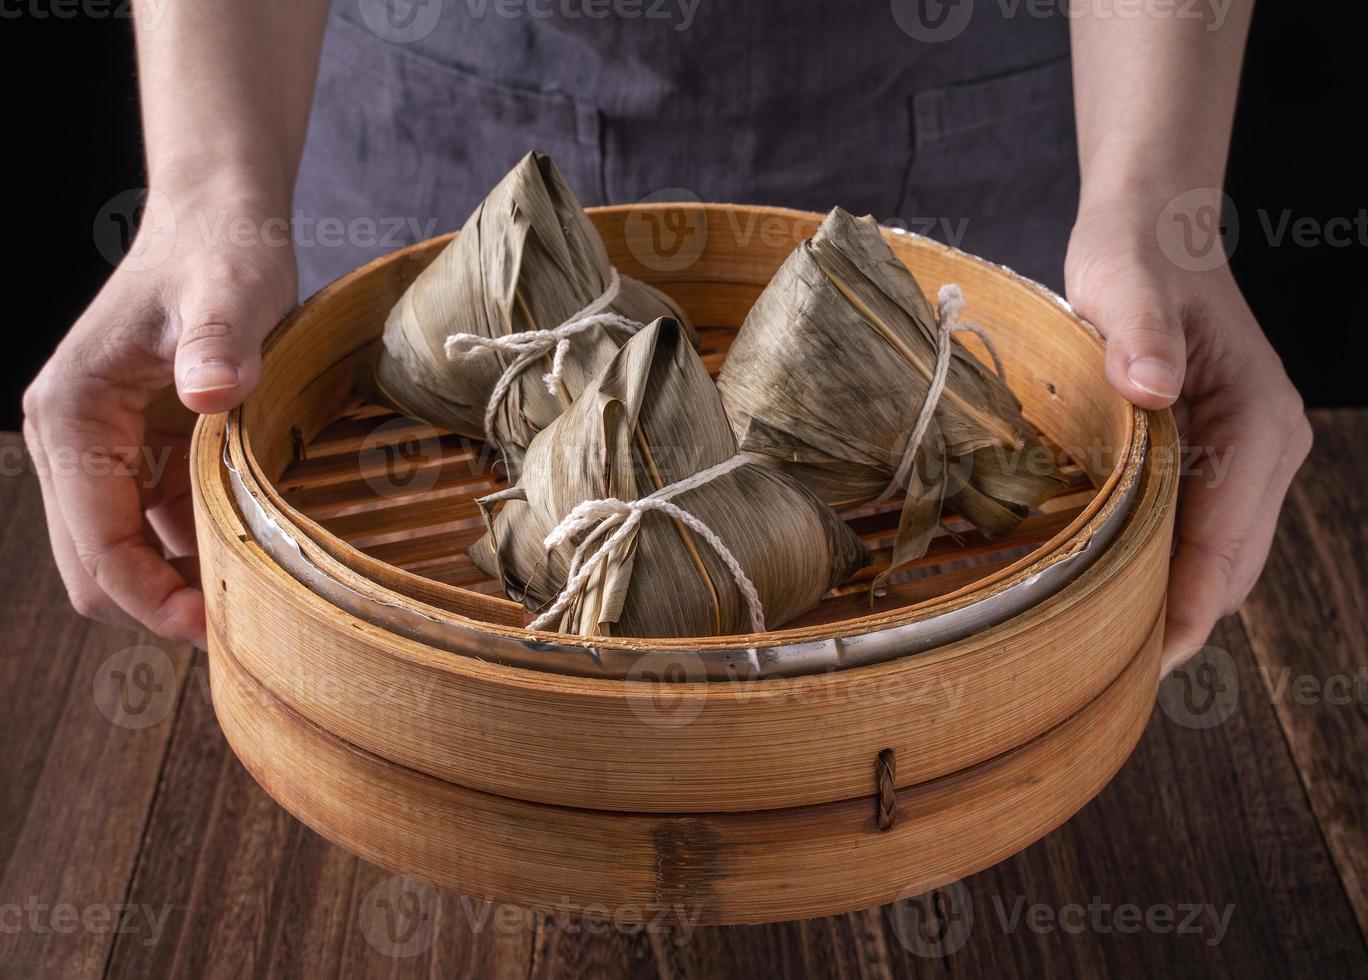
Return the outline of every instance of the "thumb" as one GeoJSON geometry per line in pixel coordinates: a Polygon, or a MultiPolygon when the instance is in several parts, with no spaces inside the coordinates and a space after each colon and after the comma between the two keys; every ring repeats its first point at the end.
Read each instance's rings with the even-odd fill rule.
{"type": "Polygon", "coordinates": [[[256,386],[260,376],[260,349],[262,341],[276,321],[272,304],[259,301],[251,292],[239,289],[235,292],[190,296],[181,305],[182,328],[176,347],[174,373],[178,394],[186,407],[199,414],[223,412],[238,406],[256,386]]]}
{"type": "Polygon", "coordinates": [[[1170,406],[1181,393],[1186,371],[1187,349],[1181,318],[1169,299],[1153,290],[1122,283],[1107,283],[1089,309],[1080,310],[1106,336],[1106,374],[1112,386],[1132,403],[1142,408],[1160,409],[1170,406]]]}

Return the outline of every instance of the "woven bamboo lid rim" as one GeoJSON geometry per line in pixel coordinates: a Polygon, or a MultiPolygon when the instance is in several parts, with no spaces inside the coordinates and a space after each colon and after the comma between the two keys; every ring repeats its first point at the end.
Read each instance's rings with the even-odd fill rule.
{"type": "Polygon", "coordinates": [[[437,609],[416,600],[381,602],[346,585],[318,555],[310,556],[297,537],[270,517],[257,494],[246,484],[227,450],[237,426],[228,425],[223,464],[232,497],[242,519],[264,552],[297,580],[337,606],[370,623],[451,652],[463,653],[457,633],[482,635],[489,658],[513,666],[580,676],[629,678],[655,661],[674,664],[686,659],[699,673],[689,680],[728,680],[766,676],[797,676],[868,665],[945,645],[1003,622],[1053,596],[1093,564],[1118,533],[1130,514],[1138,483],[1132,479],[1098,521],[1097,530],[1066,555],[1005,588],[978,599],[955,594],[945,610],[911,621],[825,639],[784,642],[784,630],[752,635],[749,639],[772,638],[771,642],[723,647],[726,637],[676,638],[677,642],[696,646],[657,646],[651,638],[611,637],[593,638],[512,628],[495,631],[493,625],[437,609]],[[612,639],[621,643],[609,646],[599,641],[612,639]]]}
{"type": "MultiPolygon", "coordinates": [[[[1144,412],[1126,405],[1123,424],[1129,438],[1118,444],[1114,464],[1085,508],[1051,538],[1009,564],[942,595],[872,614],[744,636],[696,638],[581,637],[565,634],[532,632],[516,625],[463,615],[362,575],[349,556],[361,554],[286,502],[254,453],[249,411],[235,412],[223,452],[241,509],[254,512],[255,523],[276,528],[284,562],[304,560],[315,568],[305,575],[346,598],[348,593],[375,611],[369,615],[383,625],[394,617],[411,620],[407,632],[440,646],[442,630],[462,630],[506,649],[495,657],[515,662],[574,653],[584,666],[567,670],[564,664],[538,668],[594,676],[617,675],[624,667],[608,667],[608,661],[652,653],[706,654],[723,672],[800,673],[813,669],[793,666],[821,650],[816,660],[824,669],[876,661],[857,647],[877,645],[879,635],[910,626],[926,631],[928,621],[1016,589],[1038,590],[1026,606],[1057,590],[1080,571],[1124,521],[1134,494],[1153,423],[1144,412]],[[1058,563],[1058,572],[1043,575],[1058,563]]],[[[915,240],[923,248],[1008,278],[1012,285],[1066,314],[1055,323],[1079,329],[1101,351],[1097,332],[1050,290],[999,266],[921,236],[886,228],[887,237],[915,240]]],[[[315,298],[335,296],[384,266],[423,256],[453,237],[448,235],[378,259],[325,288],[315,298]]],[[[308,303],[281,323],[266,345],[267,357],[284,339],[308,303]]],[[[754,213],[811,222],[820,216],[779,208],[753,208],[754,213]]],[[[662,281],[718,284],[724,277],[665,274],[662,281]]],[[[333,356],[339,361],[362,355],[375,339],[365,338],[352,349],[333,356]]],[[[635,208],[589,209],[606,220],[620,220],[635,208]]],[[[739,272],[726,278],[736,285],[757,286],[759,278],[745,275],[744,262],[739,272]]],[[[415,573],[391,567],[398,582],[421,581],[415,573]]],[[[685,209],[713,212],[722,206],[698,204],[685,209]]],[[[978,623],[1001,621],[987,616],[978,623]]]]}

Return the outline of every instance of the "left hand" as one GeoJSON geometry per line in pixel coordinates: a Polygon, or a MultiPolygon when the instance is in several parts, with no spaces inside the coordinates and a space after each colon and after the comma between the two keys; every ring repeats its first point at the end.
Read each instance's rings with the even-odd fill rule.
{"type": "Polygon", "coordinates": [[[1137,194],[1083,204],[1073,231],[1066,261],[1066,290],[1072,305],[1107,337],[1106,371],[1111,384],[1132,403],[1151,410],[1175,406],[1186,447],[1168,592],[1163,668],[1165,675],[1201,648],[1219,618],[1236,610],[1254,585],[1266,561],[1281,506],[1292,479],[1311,448],[1312,434],[1299,396],[1241,294],[1228,265],[1194,272],[1209,263],[1184,262],[1156,223],[1167,194],[1137,194]]]}

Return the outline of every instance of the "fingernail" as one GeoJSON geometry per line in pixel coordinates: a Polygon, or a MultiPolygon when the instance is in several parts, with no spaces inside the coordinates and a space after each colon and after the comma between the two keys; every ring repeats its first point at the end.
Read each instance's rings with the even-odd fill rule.
{"type": "Polygon", "coordinates": [[[239,372],[237,366],[229,362],[220,360],[209,360],[196,365],[187,371],[181,387],[182,392],[187,394],[211,392],[234,388],[239,383],[239,372]]]}
{"type": "Polygon", "coordinates": [[[1165,362],[1154,357],[1139,357],[1130,362],[1128,369],[1128,380],[1136,387],[1154,396],[1174,400],[1180,393],[1174,370],[1165,362]]]}

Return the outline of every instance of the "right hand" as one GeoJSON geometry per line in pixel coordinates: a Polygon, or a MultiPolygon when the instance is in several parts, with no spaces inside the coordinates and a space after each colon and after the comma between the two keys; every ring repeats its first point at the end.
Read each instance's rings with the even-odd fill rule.
{"type": "Polygon", "coordinates": [[[97,297],[68,333],[23,396],[24,434],[40,480],[52,549],[71,602],[81,615],[152,632],[174,641],[205,644],[204,601],[198,583],[188,471],[189,436],[195,413],[219,413],[238,406],[259,381],[261,340],[296,301],[296,267],[283,207],[268,207],[251,194],[215,194],[197,188],[188,193],[152,192],[136,240],[97,297]]]}
{"type": "Polygon", "coordinates": [[[1199,651],[1220,617],[1236,611],[1255,584],[1267,559],[1282,504],[1293,478],[1311,448],[1312,432],[1299,395],[1244,299],[1227,263],[1199,272],[1186,267],[1157,238],[1155,215],[1185,192],[1165,190],[1152,196],[1124,194],[1082,205],[1069,247],[1065,270],[1069,300],[1107,337],[1106,366],[1110,383],[1132,403],[1151,410],[1177,405],[1185,451],[1167,599],[1163,665],[1165,675],[1199,651]]]}

